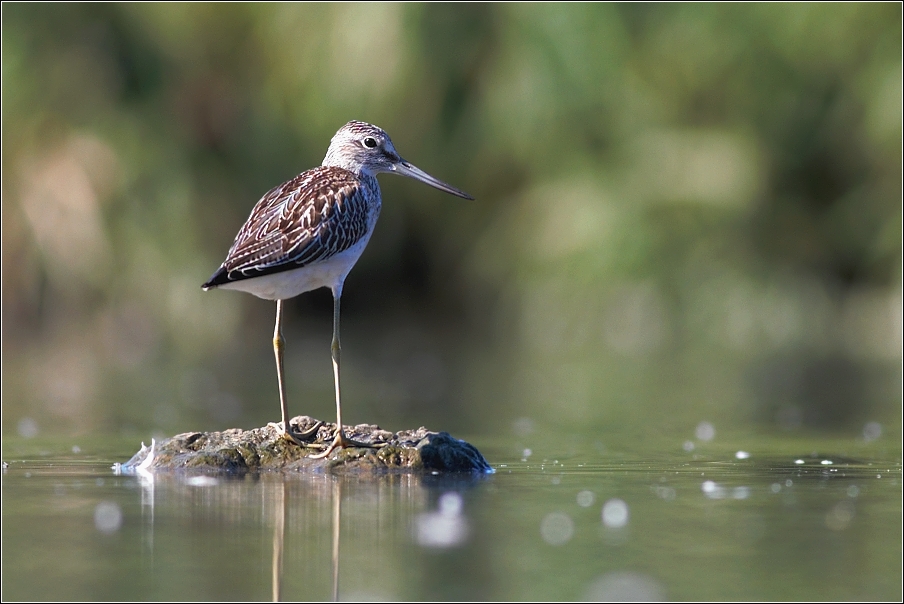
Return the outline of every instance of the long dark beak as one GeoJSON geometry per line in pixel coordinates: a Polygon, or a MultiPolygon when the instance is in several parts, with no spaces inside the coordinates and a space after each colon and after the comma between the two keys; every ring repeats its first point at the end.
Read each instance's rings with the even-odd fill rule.
{"type": "Polygon", "coordinates": [[[405,160],[401,159],[393,165],[393,170],[399,174],[406,176],[424,183],[444,192],[469,200],[474,200],[472,196],[465,192],[439,180],[423,171],[405,160]]]}

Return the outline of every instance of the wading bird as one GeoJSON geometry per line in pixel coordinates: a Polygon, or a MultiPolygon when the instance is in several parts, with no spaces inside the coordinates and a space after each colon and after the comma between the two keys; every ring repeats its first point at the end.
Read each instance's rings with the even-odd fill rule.
{"type": "Polygon", "coordinates": [[[339,334],[340,300],[345,279],[368,243],[381,210],[381,194],[376,174],[393,173],[404,175],[461,198],[474,199],[470,195],[431,176],[400,157],[387,134],[381,128],[359,121],[350,121],[334,135],[321,166],[304,172],[269,191],[257,203],[236,237],[222,265],[202,287],[205,291],[214,288],[232,289],[250,293],[264,299],[276,301],[276,318],[273,338],[282,418],[280,429],[284,437],[302,446],[317,432],[320,424],[302,433],[294,432],[289,424],[286,402],[283,357],[285,343],[281,327],[284,300],[324,286],[331,289],[334,302],[331,354],[334,375],[337,421],[336,435],[330,445],[315,457],[326,457],[337,448],[349,446],[373,446],[349,440],[344,433],[341,415],[340,384],[340,343],[339,334]]]}

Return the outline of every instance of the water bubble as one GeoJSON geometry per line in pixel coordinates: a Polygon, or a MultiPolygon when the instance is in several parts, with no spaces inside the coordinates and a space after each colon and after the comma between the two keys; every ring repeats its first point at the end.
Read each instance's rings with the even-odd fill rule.
{"type": "Polygon", "coordinates": [[[648,575],[627,571],[615,571],[602,576],[592,582],[585,593],[584,601],[611,602],[660,602],[665,600],[663,589],[657,581],[648,575]]]}
{"type": "Polygon", "coordinates": [[[741,460],[747,459],[750,458],[750,453],[745,451],[740,450],[735,453],[735,455],[736,459],[741,460]]]}
{"type": "Polygon", "coordinates": [[[707,442],[712,440],[715,435],[715,429],[712,423],[706,421],[702,421],[697,426],[695,430],[695,435],[698,440],[707,442]]]}
{"type": "Polygon", "coordinates": [[[81,449],[78,445],[74,445],[71,449],[72,453],[77,454],[81,453],[81,449]]]}
{"type": "Polygon", "coordinates": [[[17,425],[18,434],[22,437],[28,439],[35,437],[39,432],[39,427],[36,421],[31,418],[27,417],[20,420],[17,425]]]}
{"type": "Polygon", "coordinates": [[[856,485],[851,485],[847,490],[847,495],[852,498],[855,498],[859,496],[860,490],[856,485]]]}
{"type": "Polygon", "coordinates": [[[657,496],[667,501],[673,501],[676,497],[676,491],[674,488],[662,486],[657,486],[654,490],[657,496]]]}
{"type": "Polygon", "coordinates": [[[785,482],[785,487],[790,487],[793,485],[793,481],[791,479],[787,479],[785,482]]]}
{"type": "Polygon", "coordinates": [[[863,437],[867,442],[878,439],[881,435],[882,431],[882,427],[880,423],[873,421],[866,424],[863,429],[863,437]]]}
{"type": "Polygon", "coordinates": [[[433,514],[422,514],[417,517],[417,540],[418,544],[426,547],[447,548],[459,545],[466,541],[468,534],[468,526],[466,520],[457,516],[448,516],[441,514],[435,513],[433,514]]]}
{"type": "Polygon", "coordinates": [[[831,460],[825,459],[821,461],[821,465],[832,465],[833,463],[831,460]]]}
{"type": "Polygon", "coordinates": [[[682,447],[684,451],[689,452],[693,451],[695,448],[693,441],[689,440],[688,440],[684,442],[682,447]]]}
{"type": "Polygon", "coordinates": [[[774,483],[770,486],[770,490],[774,493],[778,493],[780,492],[782,487],[780,483],[774,483]]]}
{"type": "Polygon", "coordinates": [[[567,543],[572,537],[574,533],[574,524],[571,518],[567,514],[560,512],[551,512],[545,516],[541,522],[540,530],[542,538],[551,545],[558,546],[567,543]]]}
{"type": "Polygon", "coordinates": [[[622,528],[628,523],[629,517],[629,510],[627,505],[622,499],[610,499],[604,505],[602,511],[602,521],[605,526],[609,528],[622,528]]]}
{"type": "Polygon", "coordinates": [[[522,457],[522,461],[527,461],[527,459],[532,455],[532,451],[530,448],[526,448],[523,450],[522,457]]]}
{"type": "Polygon", "coordinates": [[[750,494],[750,488],[747,486],[738,486],[733,491],[731,496],[735,499],[747,499],[750,494]]]}
{"type": "Polygon", "coordinates": [[[839,531],[846,529],[852,520],[855,512],[854,504],[848,500],[844,500],[833,506],[827,513],[825,519],[825,524],[830,530],[839,531]]]}
{"type": "Polygon", "coordinates": [[[122,512],[120,507],[117,503],[108,501],[102,501],[95,506],[94,515],[94,522],[97,529],[104,533],[112,533],[116,531],[121,527],[123,518],[122,512]]]}
{"type": "Polygon", "coordinates": [[[595,496],[593,492],[585,490],[578,493],[577,496],[577,502],[579,506],[584,507],[588,507],[592,505],[595,499],[595,496]]]}
{"type": "Polygon", "coordinates": [[[455,492],[448,492],[441,495],[438,501],[438,506],[440,514],[455,516],[460,514],[463,509],[463,499],[459,493],[455,492]]]}
{"type": "Polygon", "coordinates": [[[438,499],[438,512],[420,514],[416,520],[416,541],[422,546],[438,548],[448,548],[462,544],[467,540],[469,533],[468,521],[461,515],[463,507],[462,497],[458,493],[450,492],[443,495],[438,499]]]}
{"type": "Polygon", "coordinates": [[[805,464],[805,460],[801,459],[796,459],[795,461],[794,459],[794,464],[799,465],[805,464]]]}
{"type": "Polygon", "coordinates": [[[516,419],[513,423],[513,430],[517,435],[522,437],[530,435],[534,430],[534,422],[529,418],[523,417],[516,419]]]}
{"type": "Polygon", "coordinates": [[[704,481],[701,486],[701,489],[706,497],[712,499],[721,499],[725,497],[725,489],[713,481],[704,481]]]}

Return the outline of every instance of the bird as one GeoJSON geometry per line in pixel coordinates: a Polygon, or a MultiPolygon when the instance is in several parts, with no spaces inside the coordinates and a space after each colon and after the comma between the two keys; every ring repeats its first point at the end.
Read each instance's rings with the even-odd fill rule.
{"type": "Polygon", "coordinates": [[[285,345],[282,329],[284,301],[323,286],[331,289],[333,300],[333,327],[331,349],[337,419],[335,436],[322,452],[311,458],[325,458],[337,449],[353,446],[374,447],[370,444],[353,441],[346,436],[342,425],[340,383],[340,302],[345,280],[370,240],[382,207],[382,197],[376,175],[382,173],[403,175],[460,198],[474,200],[471,195],[428,174],[400,157],[386,131],[369,123],[353,120],[341,127],[332,138],[321,166],[310,169],[268,191],[255,205],[220,266],[202,286],[202,290],[227,289],[242,291],[276,303],[276,317],[273,338],[282,421],[277,427],[284,438],[301,446],[309,446],[307,441],[316,434],[322,421],[302,433],[294,432],[290,425],[287,409],[283,360],[285,345]]]}

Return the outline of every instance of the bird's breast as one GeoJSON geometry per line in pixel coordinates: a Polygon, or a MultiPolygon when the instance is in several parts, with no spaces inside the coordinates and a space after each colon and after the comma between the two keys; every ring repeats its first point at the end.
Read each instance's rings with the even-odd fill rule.
{"type": "Polygon", "coordinates": [[[352,246],[343,251],[322,260],[298,268],[230,282],[220,285],[220,289],[230,289],[246,292],[267,300],[275,300],[292,298],[306,292],[325,287],[332,290],[341,289],[348,274],[363,252],[370,238],[370,232],[352,246]]]}

